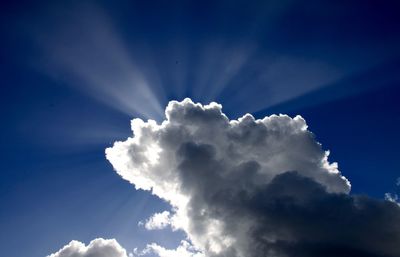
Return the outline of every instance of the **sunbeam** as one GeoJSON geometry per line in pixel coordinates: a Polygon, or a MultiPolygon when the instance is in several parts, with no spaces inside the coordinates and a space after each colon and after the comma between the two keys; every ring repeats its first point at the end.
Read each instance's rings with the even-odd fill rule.
{"type": "Polygon", "coordinates": [[[345,73],[341,69],[321,60],[316,59],[307,59],[294,56],[278,57],[271,55],[254,57],[249,60],[247,66],[243,67],[231,82],[228,87],[225,87],[217,97],[217,99],[224,99],[224,105],[226,109],[235,111],[242,108],[248,112],[255,112],[266,108],[289,100],[325,86],[326,85],[341,78],[345,73]],[[247,100],[252,99],[252,101],[247,100]]]}
{"type": "Polygon", "coordinates": [[[257,48],[253,45],[248,44],[244,45],[237,45],[209,42],[201,51],[202,53],[198,62],[198,67],[195,81],[194,82],[193,96],[201,99],[206,102],[215,101],[223,90],[229,87],[235,77],[242,73],[245,68],[249,65],[249,60],[257,48]]]}
{"type": "MultiPolygon", "coordinates": [[[[203,102],[219,101],[223,103],[227,111],[244,110],[248,112],[257,112],[289,101],[332,84],[349,75],[349,69],[318,57],[308,57],[297,54],[277,54],[262,49],[251,36],[236,42],[231,42],[224,40],[210,40],[189,48],[189,42],[176,38],[172,39],[168,47],[163,50],[157,49],[157,45],[147,46],[144,42],[137,43],[141,52],[132,50],[102,10],[93,6],[88,6],[78,13],[66,14],[62,24],[62,34],[55,30],[51,33],[38,33],[36,37],[44,52],[43,61],[45,72],[53,77],[86,93],[109,106],[133,117],[139,117],[161,121],[164,116],[162,107],[171,97],[181,99],[188,96],[203,102]]],[[[360,64],[355,69],[361,70],[364,65],[360,64]]]]}
{"type": "Polygon", "coordinates": [[[134,62],[132,57],[105,14],[101,12],[98,8],[88,7],[85,12],[76,15],[67,15],[67,21],[63,20],[62,34],[57,31],[52,34],[38,36],[39,42],[42,46],[47,64],[45,68],[52,76],[69,84],[116,109],[131,116],[140,116],[146,118],[159,119],[164,116],[160,101],[164,96],[159,94],[161,90],[155,90],[148,78],[144,76],[142,70],[134,62]]]}
{"type": "Polygon", "coordinates": [[[266,107],[267,108],[258,111],[262,112],[263,111],[274,112],[278,110],[286,112],[301,108],[307,108],[338,100],[371,91],[387,87],[396,86],[400,81],[397,75],[400,68],[400,59],[394,59],[366,69],[362,71],[355,72],[331,83],[321,86],[294,97],[289,98],[284,101],[279,102],[266,107]]]}

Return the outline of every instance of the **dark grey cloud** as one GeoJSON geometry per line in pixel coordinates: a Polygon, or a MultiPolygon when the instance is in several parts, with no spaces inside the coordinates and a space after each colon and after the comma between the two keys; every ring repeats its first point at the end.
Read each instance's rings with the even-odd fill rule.
{"type": "Polygon", "coordinates": [[[354,196],[343,193],[329,193],[323,186],[312,179],[304,176],[295,171],[290,171],[277,175],[269,184],[254,187],[254,181],[258,180],[257,171],[260,167],[257,163],[251,162],[245,164],[237,170],[237,176],[227,180],[214,170],[221,170],[215,158],[215,152],[210,145],[198,145],[191,143],[186,143],[178,153],[182,160],[180,168],[182,182],[185,190],[190,191],[191,196],[189,217],[194,225],[194,230],[199,234],[203,233],[203,223],[208,220],[218,219],[224,222],[221,234],[240,236],[234,244],[220,253],[212,256],[287,256],[312,257],[322,256],[331,257],[350,256],[354,257],[363,256],[400,256],[400,208],[391,202],[378,200],[363,196],[354,196]],[[248,231],[243,232],[243,224],[251,224],[244,227],[248,231]],[[235,188],[229,188],[231,183],[235,183],[235,188]],[[218,188],[215,192],[208,188],[218,188]],[[207,210],[202,212],[205,206],[207,210]]]}

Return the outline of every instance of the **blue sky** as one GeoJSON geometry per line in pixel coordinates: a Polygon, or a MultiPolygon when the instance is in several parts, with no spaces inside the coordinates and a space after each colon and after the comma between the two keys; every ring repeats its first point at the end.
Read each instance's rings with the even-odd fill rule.
{"type": "Polygon", "coordinates": [[[156,241],[171,247],[176,246],[182,236],[180,232],[173,233],[148,231],[136,225],[155,212],[167,209],[169,205],[146,192],[134,190],[133,186],[119,177],[104,157],[104,149],[117,140],[123,140],[131,135],[130,120],[135,117],[163,120],[163,110],[169,100],[181,100],[186,97],[205,103],[216,101],[223,105],[223,111],[231,118],[237,118],[248,112],[259,118],[276,113],[303,116],[323,147],[331,151],[330,160],[338,162],[340,171],[352,182],[352,193],[363,194],[382,199],[386,192],[397,193],[396,179],[400,176],[398,157],[400,141],[400,106],[398,98],[400,91],[400,29],[399,4],[394,1],[347,1],[343,3],[310,1],[305,4],[298,1],[238,1],[198,1],[192,2],[148,1],[102,1],[79,3],[44,1],[21,1],[1,4],[0,42],[1,106],[1,124],[0,235],[4,257],[39,257],[52,253],[73,239],[87,242],[96,237],[115,238],[128,250],[156,241]]]}

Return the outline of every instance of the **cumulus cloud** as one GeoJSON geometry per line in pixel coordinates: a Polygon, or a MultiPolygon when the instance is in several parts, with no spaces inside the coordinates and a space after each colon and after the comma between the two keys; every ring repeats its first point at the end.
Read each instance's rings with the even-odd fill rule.
{"type": "Polygon", "coordinates": [[[141,256],[153,253],[159,256],[160,257],[178,257],[176,256],[183,257],[204,257],[203,253],[202,253],[187,241],[186,240],[182,240],[179,246],[175,249],[167,249],[155,243],[149,244],[147,246],[144,250],[140,252],[136,252],[136,255],[141,256]]]}
{"type": "MultiPolygon", "coordinates": [[[[147,220],[146,221],[144,224],[145,228],[148,230],[153,230],[162,229],[170,225],[171,223],[170,216],[170,212],[166,211],[165,211],[161,213],[156,213],[147,220]]],[[[140,222],[139,225],[143,225],[143,222],[140,222]]]]}
{"type": "Polygon", "coordinates": [[[385,200],[392,202],[398,203],[397,202],[399,199],[397,194],[387,193],[385,193],[385,200]]]}
{"type": "Polygon", "coordinates": [[[72,241],[57,252],[52,254],[46,257],[128,257],[126,250],[121,247],[115,239],[108,239],[98,238],[91,241],[87,246],[79,241],[72,241]]]}
{"type": "Polygon", "coordinates": [[[400,208],[391,202],[376,200],[366,197],[349,195],[351,183],[339,172],[337,164],[328,162],[329,152],[324,150],[307,127],[305,120],[299,116],[292,118],[285,115],[274,115],[258,120],[248,114],[236,120],[230,120],[222,111],[222,106],[215,103],[207,105],[195,104],[189,98],[181,102],[171,101],[166,108],[166,119],[160,124],[150,120],[146,122],[136,118],[132,122],[133,136],[122,142],[116,142],[113,147],[106,149],[106,156],[118,174],[139,189],[149,190],[154,194],[170,203],[172,212],[161,216],[168,217],[168,222],[155,222],[155,216],[149,219],[149,227],[165,227],[157,224],[171,224],[173,229],[181,229],[186,233],[188,241],[177,249],[166,249],[156,244],[150,244],[146,251],[156,253],[160,256],[253,257],[263,256],[276,257],[291,257],[388,256],[400,256],[400,208]],[[186,249],[184,254],[177,254],[178,249],[186,249]]]}
{"type": "MultiPolygon", "coordinates": [[[[399,195],[396,193],[392,193],[388,192],[384,194],[384,199],[391,202],[396,203],[400,206],[400,204],[399,195]]],[[[397,185],[395,186],[400,186],[400,177],[398,179],[397,177],[395,184],[397,185]]]]}
{"type": "Polygon", "coordinates": [[[236,175],[250,168],[260,174],[261,184],[265,184],[278,174],[292,170],[296,170],[324,185],[329,192],[349,192],[350,188],[349,182],[339,174],[336,163],[329,163],[327,159],[329,153],[322,150],[320,144],[316,142],[312,133],[307,130],[307,126],[303,118],[298,116],[293,119],[285,115],[273,115],[260,120],[255,120],[249,113],[238,120],[230,121],[221,111],[222,106],[215,103],[203,106],[199,104],[194,104],[190,99],[186,99],[182,102],[171,101],[166,110],[167,120],[160,125],[151,120],[145,122],[140,119],[134,119],[132,123],[133,137],[124,142],[117,142],[114,147],[106,149],[106,156],[119,174],[140,189],[151,190],[157,195],[170,201],[175,202],[174,197],[185,197],[181,190],[176,188],[181,182],[175,180],[181,178],[184,172],[179,172],[182,168],[184,158],[190,153],[191,149],[198,146],[211,154],[215,154],[219,167],[218,173],[226,175],[236,175]]]}

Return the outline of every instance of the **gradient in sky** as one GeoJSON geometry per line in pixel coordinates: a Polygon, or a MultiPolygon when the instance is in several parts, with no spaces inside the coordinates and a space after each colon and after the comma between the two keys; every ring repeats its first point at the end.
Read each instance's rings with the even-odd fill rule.
{"type": "Polygon", "coordinates": [[[343,2],[297,1],[87,1],[83,3],[54,1],[15,1],[1,3],[0,14],[1,117],[3,121],[1,126],[0,235],[2,255],[9,257],[41,257],[54,252],[74,239],[86,243],[97,237],[114,238],[130,252],[136,247],[143,249],[148,242],[156,242],[168,248],[175,248],[184,236],[184,232],[150,231],[139,225],[154,213],[171,209],[166,202],[142,190],[138,190],[117,175],[105,157],[104,150],[118,140],[123,140],[132,135],[129,124],[132,118],[164,120],[164,109],[170,100],[182,100],[187,97],[204,104],[215,101],[223,105],[223,112],[231,119],[236,119],[249,112],[258,118],[281,112],[292,117],[301,115],[324,149],[331,151],[329,161],[338,162],[339,170],[352,182],[351,194],[359,194],[381,199],[389,192],[394,198],[399,192],[397,180],[400,176],[398,153],[400,122],[399,86],[400,54],[400,7],[398,1],[347,1],[343,2]]]}

